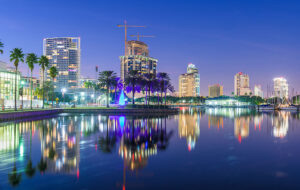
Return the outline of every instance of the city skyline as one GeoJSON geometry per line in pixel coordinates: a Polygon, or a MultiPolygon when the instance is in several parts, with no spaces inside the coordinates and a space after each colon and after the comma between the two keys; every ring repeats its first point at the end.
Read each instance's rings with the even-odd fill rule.
{"type": "MultiPolygon", "coordinates": [[[[198,68],[201,76],[201,95],[208,95],[207,85],[221,82],[224,87],[224,94],[230,95],[234,88],[232,76],[238,72],[245,72],[251,77],[250,88],[253,90],[255,84],[261,84],[265,94],[267,85],[272,85],[274,77],[286,77],[292,92],[300,92],[300,88],[297,82],[297,78],[299,67],[298,43],[297,32],[300,28],[297,23],[289,24],[300,17],[297,8],[300,4],[289,1],[284,3],[274,2],[271,6],[266,0],[254,5],[249,2],[240,3],[215,1],[208,3],[203,2],[191,4],[187,3],[183,5],[179,1],[174,3],[168,8],[168,2],[154,4],[144,8],[150,10],[154,5],[167,11],[161,14],[166,17],[143,15],[140,10],[130,14],[125,11],[129,6],[122,2],[118,5],[109,3],[84,4],[77,2],[70,5],[74,14],[79,8],[83,12],[57,20],[58,16],[49,17],[37,8],[44,6],[44,2],[32,1],[28,2],[22,1],[15,7],[14,3],[7,1],[5,8],[0,8],[0,25],[5,26],[0,32],[0,38],[5,43],[4,54],[0,56],[0,60],[8,62],[9,58],[8,52],[15,47],[23,48],[25,53],[36,52],[42,56],[42,39],[50,37],[79,36],[82,40],[82,75],[87,77],[97,64],[100,70],[115,70],[119,75],[119,56],[124,54],[124,38],[122,30],[118,29],[116,25],[121,24],[126,19],[129,24],[146,25],[147,27],[138,29],[132,28],[127,31],[129,35],[138,33],[156,35],[155,39],[141,39],[150,46],[151,55],[159,60],[158,71],[170,73],[173,85],[178,90],[177,80],[179,75],[185,72],[186,65],[191,62],[198,68]],[[97,24],[89,26],[84,22],[90,19],[97,24]],[[192,19],[192,13],[200,16],[203,20],[192,19]],[[8,11],[12,6],[17,13],[13,13],[8,11]],[[116,7],[109,12],[104,8],[116,7]],[[177,15],[171,13],[180,10],[177,15]],[[30,11],[34,13],[30,15],[25,13],[30,11]],[[72,19],[65,25],[66,19],[72,19]],[[33,25],[37,28],[28,27],[33,25]],[[226,17],[221,16],[226,13],[226,17]],[[184,15],[184,19],[179,19],[184,15]],[[247,19],[247,24],[243,22],[247,19]]],[[[26,65],[22,64],[21,68],[23,75],[27,73],[26,65]]],[[[135,8],[143,7],[142,3],[136,3],[135,8]]],[[[59,12],[62,8],[58,8],[54,12],[59,12]]],[[[35,74],[38,75],[38,69],[35,69],[35,74]]]]}

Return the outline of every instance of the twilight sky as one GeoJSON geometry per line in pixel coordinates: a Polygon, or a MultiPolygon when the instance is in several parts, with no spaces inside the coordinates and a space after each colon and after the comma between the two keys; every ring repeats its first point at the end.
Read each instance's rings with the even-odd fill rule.
{"type": "MultiPolygon", "coordinates": [[[[149,1],[137,0],[102,0],[98,1],[94,0],[0,0],[0,39],[5,45],[4,54],[0,56],[0,60],[9,62],[9,51],[16,47],[22,48],[27,53],[33,52],[42,55],[42,39],[48,37],[64,37],[68,36],[81,37],[82,58],[81,63],[81,72],[83,76],[95,77],[94,69],[97,64],[100,70],[113,70],[119,73],[120,63],[118,56],[122,55],[124,51],[124,30],[116,26],[126,19],[129,25],[146,25],[148,28],[129,29],[127,33],[132,34],[140,33],[146,35],[155,35],[157,38],[145,38],[141,40],[149,45],[150,56],[158,59],[158,72],[168,72],[171,76],[174,86],[178,89],[178,76],[186,71],[187,63],[193,63],[199,68],[201,80],[201,95],[208,95],[208,85],[218,83],[224,85],[224,92],[229,95],[233,90],[233,80],[234,74],[241,71],[249,74],[251,89],[256,84],[261,84],[266,94],[267,84],[271,85],[273,77],[282,76],[286,77],[290,85],[290,89],[294,88],[294,92],[300,92],[299,76],[300,72],[300,1],[294,0],[199,0],[153,0],[149,1]]],[[[27,75],[27,68],[24,64],[21,68],[27,75]]],[[[38,68],[34,72],[38,74],[38,68]]]]}

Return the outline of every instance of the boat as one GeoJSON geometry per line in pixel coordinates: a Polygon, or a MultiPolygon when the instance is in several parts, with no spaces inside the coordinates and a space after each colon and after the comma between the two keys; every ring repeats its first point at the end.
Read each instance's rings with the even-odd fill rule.
{"type": "Polygon", "coordinates": [[[257,110],[275,110],[278,108],[273,105],[269,104],[261,104],[263,105],[259,105],[257,108],[257,110]]]}

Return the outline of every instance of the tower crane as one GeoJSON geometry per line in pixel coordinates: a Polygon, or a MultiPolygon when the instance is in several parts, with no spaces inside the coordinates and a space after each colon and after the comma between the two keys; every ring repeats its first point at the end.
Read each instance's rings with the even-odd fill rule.
{"type": "Polygon", "coordinates": [[[124,27],[125,33],[125,50],[124,55],[128,54],[127,53],[127,29],[130,28],[138,28],[143,27],[144,28],[147,26],[142,26],[132,25],[128,25],[126,19],[124,22],[124,25],[117,25],[117,27],[124,27]]]}
{"type": "Polygon", "coordinates": [[[148,37],[153,38],[156,36],[150,35],[140,35],[138,32],[137,35],[129,35],[132,37],[137,37],[137,41],[139,41],[140,37],[148,37]]]}

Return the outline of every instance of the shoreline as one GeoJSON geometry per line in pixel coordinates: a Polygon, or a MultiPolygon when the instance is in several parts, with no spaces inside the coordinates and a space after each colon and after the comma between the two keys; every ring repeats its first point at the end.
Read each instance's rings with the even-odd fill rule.
{"type": "Polygon", "coordinates": [[[15,120],[27,118],[31,118],[50,115],[55,115],[63,113],[76,113],[78,114],[83,113],[81,114],[88,113],[97,113],[104,114],[117,115],[115,114],[121,115],[119,114],[130,115],[132,114],[137,115],[168,115],[177,114],[180,110],[175,108],[163,109],[143,109],[137,108],[133,109],[119,108],[121,109],[111,108],[93,108],[89,109],[89,108],[84,109],[68,108],[64,109],[62,108],[58,108],[60,109],[56,109],[34,110],[30,110],[22,111],[22,110],[14,112],[14,111],[10,112],[6,112],[0,113],[0,122],[10,121],[15,120]]]}

